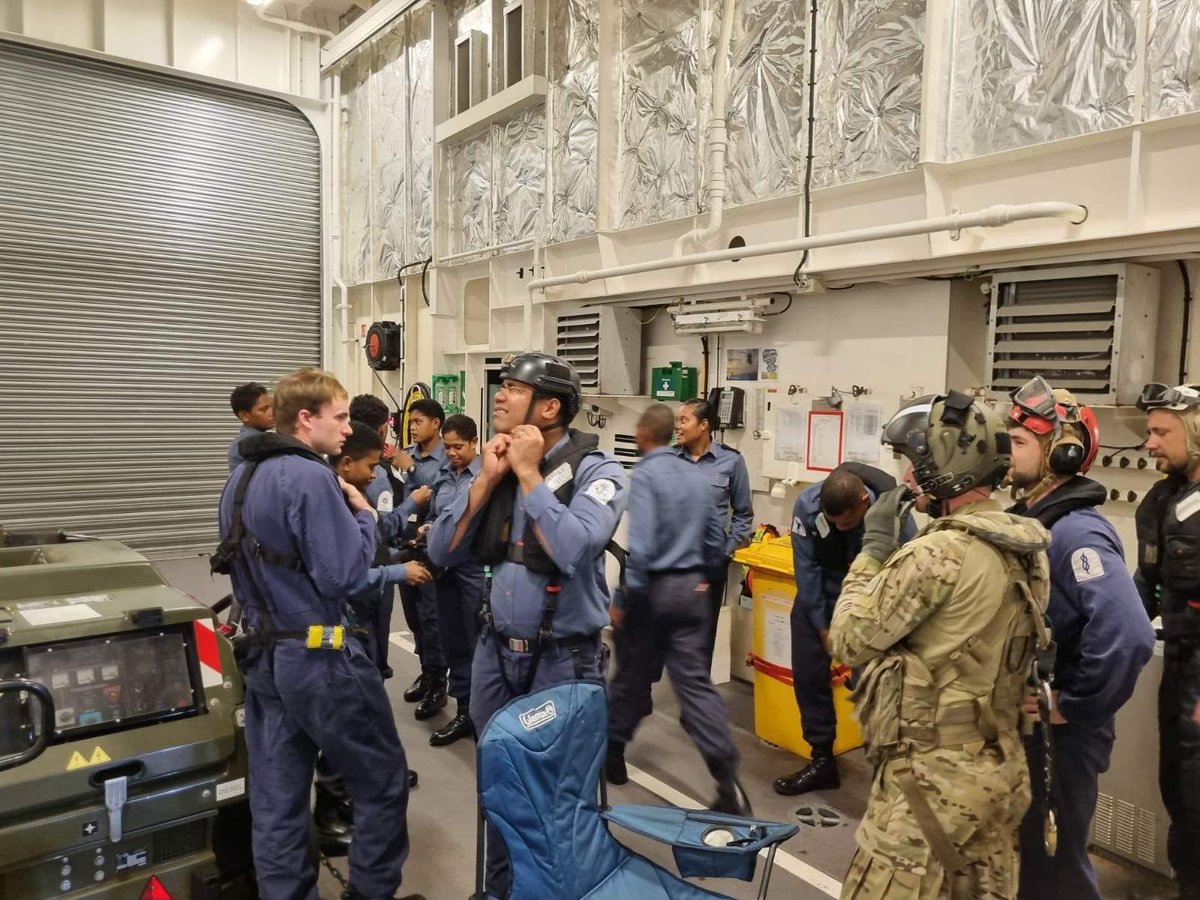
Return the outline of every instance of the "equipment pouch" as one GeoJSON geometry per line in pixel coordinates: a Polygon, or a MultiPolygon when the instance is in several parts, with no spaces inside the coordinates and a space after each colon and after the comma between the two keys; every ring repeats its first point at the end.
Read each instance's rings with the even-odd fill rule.
{"type": "Polygon", "coordinates": [[[868,746],[868,759],[876,766],[887,758],[900,741],[900,719],[904,672],[904,661],[901,656],[889,654],[872,660],[866,667],[854,694],[856,709],[868,746]]]}

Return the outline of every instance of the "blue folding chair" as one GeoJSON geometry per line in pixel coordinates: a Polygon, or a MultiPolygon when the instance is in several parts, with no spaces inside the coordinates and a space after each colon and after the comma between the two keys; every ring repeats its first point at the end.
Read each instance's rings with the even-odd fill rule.
{"type": "MultiPolygon", "coordinates": [[[[484,729],[477,748],[481,811],[504,839],[512,869],[512,896],[524,900],[690,900],[728,897],[691,884],[627,848],[609,833],[610,822],[672,846],[675,861],[683,877],[730,877],[752,882],[760,849],[768,852],[758,897],[766,898],[777,845],[797,833],[797,825],[670,807],[624,805],[602,810],[599,801],[600,775],[607,739],[606,689],[596,682],[574,681],[514,700],[497,712],[484,729]]],[[[477,889],[482,894],[483,849],[481,845],[477,889]]]]}

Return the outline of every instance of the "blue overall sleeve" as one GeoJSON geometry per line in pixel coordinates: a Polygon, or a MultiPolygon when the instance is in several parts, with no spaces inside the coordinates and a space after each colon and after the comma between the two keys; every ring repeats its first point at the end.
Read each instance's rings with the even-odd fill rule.
{"type": "Polygon", "coordinates": [[[626,485],[624,469],[617,461],[587,457],[576,473],[577,484],[569,505],[562,504],[542,481],[522,499],[526,514],[536,522],[547,553],[566,577],[572,577],[579,567],[596,559],[611,539],[626,502],[626,485]]]}
{"type": "Polygon", "coordinates": [[[656,520],[656,504],[654,496],[654,481],[651,471],[646,470],[640,476],[636,472],[628,489],[628,547],[625,572],[626,588],[633,593],[645,591],[649,586],[650,563],[655,557],[656,538],[659,526],[656,520]]]}
{"type": "Polygon", "coordinates": [[[426,541],[426,552],[435,566],[446,568],[469,558],[472,543],[482,517],[480,513],[486,508],[486,504],[479,509],[468,526],[463,538],[458,547],[452,553],[450,546],[457,528],[467,509],[469,502],[469,490],[463,490],[459,495],[433,522],[426,541]]]}
{"type": "Polygon", "coordinates": [[[1058,705],[1064,719],[1085,727],[1100,727],[1110,719],[1132,695],[1140,672],[1152,655],[1155,637],[1136,587],[1126,567],[1120,546],[1103,533],[1093,532],[1085,536],[1081,535],[1062,554],[1057,570],[1061,574],[1059,580],[1068,600],[1080,613],[1085,622],[1080,639],[1079,662],[1069,690],[1060,691],[1058,705]],[[1085,567],[1078,558],[1083,553],[1091,559],[1085,567]],[[1103,574],[1094,576],[1098,556],[1103,574]]]}
{"type": "Polygon", "coordinates": [[[351,512],[330,470],[327,477],[308,479],[294,491],[285,495],[291,498],[288,509],[288,525],[305,568],[320,594],[328,598],[341,599],[351,595],[356,587],[365,580],[376,552],[378,535],[374,516],[368,511],[351,512]]]}
{"type": "Polygon", "coordinates": [[[797,500],[793,512],[793,529],[791,535],[793,554],[794,576],[797,588],[794,603],[796,608],[809,619],[815,629],[820,631],[828,630],[830,624],[823,593],[823,573],[816,561],[814,542],[811,532],[815,526],[806,514],[805,497],[803,493],[797,500]],[[797,529],[798,525],[803,529],[803,534],[797,529]]]}
{"type": "Polygon", "coordinates": [[[725,555],[730,556],[740,546],[747,543],[753,531],[754,516],[748,469],[745,459],[739,455],[737,462],[731,474],[729,487],[732,515],[730,531],[725,546],[725,555]]]}

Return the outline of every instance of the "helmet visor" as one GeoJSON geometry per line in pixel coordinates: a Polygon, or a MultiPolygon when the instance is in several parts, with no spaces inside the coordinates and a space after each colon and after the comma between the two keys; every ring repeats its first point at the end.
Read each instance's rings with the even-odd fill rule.
{"type": "Polygon", "coordinates": [[[1052,433],[1061,423],[1060,410],[1056,402],[1052,389],[1043,377],[1036,376],[1015,390],[1010,395],[1014,405],[1010,415],[1010,420],[1040,435],[1052,433]]]}

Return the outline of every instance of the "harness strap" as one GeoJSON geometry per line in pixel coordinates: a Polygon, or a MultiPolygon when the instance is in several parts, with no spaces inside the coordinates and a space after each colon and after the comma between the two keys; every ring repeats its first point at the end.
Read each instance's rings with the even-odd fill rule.
{"type": "Polygon", "coordinates": [[[945,870],[948,882],[953,883],[953,875],[966,867],[965,861],[943,829],[916,780],[910,764],[905,762],[893,769],[893,775],[909,805],[911,811],[922,833],[945,870]]]}

